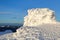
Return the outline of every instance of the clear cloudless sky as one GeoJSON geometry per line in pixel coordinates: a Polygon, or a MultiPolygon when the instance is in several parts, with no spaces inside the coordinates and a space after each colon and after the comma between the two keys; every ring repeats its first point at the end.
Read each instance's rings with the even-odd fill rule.
{"type": "Polygon", "coordinates": [[[0,0],[0,23],[23,23],[24,22],[23,19],[24,21],[24,16],[27,15],[27,10],[33,8],[49,8],[55,11],[56,19],[58,21],[60,21],[60,0],[0,0]]]}

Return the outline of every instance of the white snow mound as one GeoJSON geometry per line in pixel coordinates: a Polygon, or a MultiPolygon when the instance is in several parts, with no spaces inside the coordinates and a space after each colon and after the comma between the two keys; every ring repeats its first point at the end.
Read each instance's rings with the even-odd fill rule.
{"type": "Polygon", "coordinates": [[[36,26],[44,24],[49,24],[47,23],[52,24],[50,23],[56,24],[55,16],[54,11],[47,8],[38,8],[34,9],[29,9],[28,11],[28,15],[24,17],[24,26],[36,26]]]}

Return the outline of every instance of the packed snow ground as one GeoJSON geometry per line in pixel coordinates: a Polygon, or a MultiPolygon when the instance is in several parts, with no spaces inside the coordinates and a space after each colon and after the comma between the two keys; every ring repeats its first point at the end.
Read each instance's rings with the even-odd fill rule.
{"type": "Polygon", "coordinates": [[[5,34],[5,35],[0,36],[0,40],[60,40],[60,24],[43,24],[45,25],[41,25],[36,27],[22,27],[18,29],[16,33],[5,34]]]}

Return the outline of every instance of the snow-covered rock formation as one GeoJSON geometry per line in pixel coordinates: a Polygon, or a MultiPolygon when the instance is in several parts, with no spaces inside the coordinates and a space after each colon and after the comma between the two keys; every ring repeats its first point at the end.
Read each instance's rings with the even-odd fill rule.
{"type": "Polygon", "coordinates": [[[43,24],[49,24],[47,23],[52,24],[50,23],[56,24],[55,15],[54,11],[47,8],[38,8],[34,9],[29,9],[28,11],[28,15],[24,17],[24,26],[37,26],[43,24]]]}
{"type": "Polygon", "coordinates": [[[60,40],[60,23],[56,22],[55,18],[54,11],[51,10],[47,8],[35,8],[37,9],[32,9],[28,10],[28,15],[24,17],[24,23],[23,27],[22,27],[18,29],[17,28],[17,32],[9,34],[6,34],[2,36],[0,36],[0,40],[60,40]]]}

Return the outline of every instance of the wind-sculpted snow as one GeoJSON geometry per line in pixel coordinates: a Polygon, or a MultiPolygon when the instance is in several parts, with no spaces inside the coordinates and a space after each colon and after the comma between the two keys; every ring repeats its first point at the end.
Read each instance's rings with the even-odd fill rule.
{"type": "Polygon", "coordinates": [[[36,26],[44,24],[46,24],[51,23],[49,24],[53,23],[51,24],[56,24],[55,13],[54,11],[47,8],[38,8],[34,9],[29,9],[28,12],[28,16],[27,14],[24,18],[24,26],[36,26]]]}

